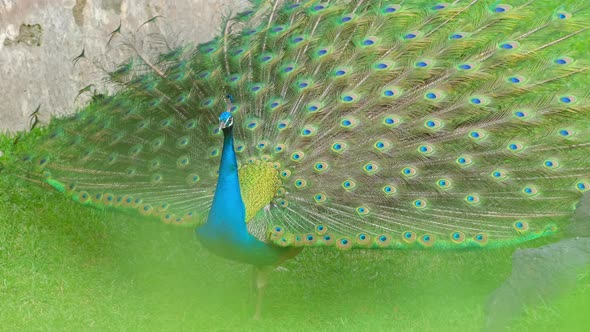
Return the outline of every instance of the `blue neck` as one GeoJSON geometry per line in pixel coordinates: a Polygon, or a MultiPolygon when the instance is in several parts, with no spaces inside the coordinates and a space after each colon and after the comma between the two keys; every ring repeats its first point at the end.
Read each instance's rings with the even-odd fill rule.
{"type": "Polygon", "coordinates": [[[224,141],[217,185],[209,215],[205,224],[196,229],[197,235],[205,247],[216,254],[233,260],[256,265],[269,265],[274,264],[280,260],[285,249],[269,245],[260,241],[248,233],[246,222],[245,206],[241,196],[236,155],[234,150],[233,133],[231,128],[225,128],[224,133],[224,141]]]}
{"type": "Polygon", "coordinates": [[[224,134],[224,141],[217,185],[212,205],[207,222],[212,225],[227,227],[234,231],[242,231],[246,234],[245,215],[245,209],[240,190],[237,161],[234,146],[233,131],[230,127],[223,130],[224,134]]]}

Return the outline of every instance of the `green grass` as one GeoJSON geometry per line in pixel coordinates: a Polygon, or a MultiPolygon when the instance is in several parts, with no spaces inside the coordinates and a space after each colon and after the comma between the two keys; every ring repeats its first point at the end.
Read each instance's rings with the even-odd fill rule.
{"type": "MultiPolygon", "coordinates": [[[[250,289],[251,267],[212,256],[197,243],[191,230],[79,206],[52,190],[27,183],[15,182],[0,176],[0,330],[148,330],[257,331],[261,330],[292,331],[324,330],[329,331],[433,331],[478,330],[484,326],[486,301],[490,293],[502,284],[511,272],[511,256],[514,249],[444,252],[422,251],[360,251],[342,252],[326,249],[308,249],[285,265],[290,271],[273,273],[266,293],[262,321],[252,321],[253,301],[250,289]]],[[[590,322],[590,268],[581,275],[574,290],[530,308],[511,326],[514,331],[572,331],[590,322]]]]}
{"type": "MultiPolygon", "coordinates": [[[[360,251],[342,252],[326,249],[309,249],[285,264],[289,271],[273,273],[265,296],[262,321],[252,321],[253,301],[250,289],[251,267],[212,256],[198,244],[191,229],[179,228],[105,211],[99,211],[77,205],[51,189],[7,179],[0,171],[0,331],[106,330],[111,331],[372,331],[477,331],[485,326],[487,298],[511,275],[512,254],[516,248],[488,250],[441,252],[427,251],[360,251]]],[[[557,296],[528,307],[508,329],[515,331],[579,331],[590,324],[590,266],[578,275],[574,289],[565,287],[557,296]]],[[[588,43],[581,39],[578,43],[566,44],[573,56],[586,53],[588,43]]],[[[7,152],[12,149],[10,142],[0,135],[0,150],[7,152]]],[[[574,79],[567,83],[573,89],[582,84],[574,79]]],[[[544,245],[547,240],[538,240],[526,246],[544,245]]]]}

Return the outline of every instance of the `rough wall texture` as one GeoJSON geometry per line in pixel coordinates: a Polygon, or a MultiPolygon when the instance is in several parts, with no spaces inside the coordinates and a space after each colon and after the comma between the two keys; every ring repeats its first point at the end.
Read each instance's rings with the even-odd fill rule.
{"type": "Polygon", "coordinates": [[[115,47],[116,41],[106,47],[111,32],[121,24],[121,31],[128,35],[148,19],[161,15],[165,19],[158,19],[158,23],[142,28],[142,32],[156,29],[169,39],[177,43],[184,41],[195,43],[206,41],[216,34],[222,14],[242,9],[248,4],[246,0],[41,0],[0,0],[0,132],[27,129],[29,116],[40,105],[40,120],[46,122],[50,113],[66,113],[75,110],[75,100],[79,90],[92,83],[100,90],[100,71],[93,62],[102,64],[120,61],[124,55],[121,47],[115,47]],[[74,68],[72,60],[84,50],[88,60],[79,61],[74,68]]]}

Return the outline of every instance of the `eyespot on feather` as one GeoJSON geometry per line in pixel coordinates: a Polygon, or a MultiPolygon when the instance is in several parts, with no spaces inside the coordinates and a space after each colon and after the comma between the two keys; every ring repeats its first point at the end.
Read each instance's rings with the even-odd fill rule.
{"type": "Polygon", "coordinates": [[[404,242],[409,243],[413,243],[417,238],[416,234],[414,232],[410,231],[406,231],[402,234],[402,238],[404,242]]]}
{"type": "Polygon", "coordinates": [[[359,233],[355,238],[356,243],[361,246],[366,247],[370,246],[372,244],[372,240],[371,236],[365,233],[359,233]]]}
{"type": "Polygon", "coordinates": [[[386,234],[380,234],[382,235],[378,235],[375,239],[375,243],[376,243],[378,247],[382,248],[386,248],[390,246],[392,242],[392,237],[386,234]]]}
{"type": "Polygon", "coordinates": [[[315,230],[317,234],[322,235],[326,233],[328,229],[326,225],[320,224],[315,227],[315,230]]]}
{"type": "Polygon", "coordinates": [[[345,250],[351,249],[353,244],[352,241],[347,238],[339,238],[341,239],[337,239],[336,242],[337,248],[345,250]]]}
{"type": "Polygon", "coordinates": [[[425,234],[426,235],[422,235],[419,239],[420,244],[421,244],[425,247],[431,247],[434,245],[435,239],[433,235],[425,234]]]}

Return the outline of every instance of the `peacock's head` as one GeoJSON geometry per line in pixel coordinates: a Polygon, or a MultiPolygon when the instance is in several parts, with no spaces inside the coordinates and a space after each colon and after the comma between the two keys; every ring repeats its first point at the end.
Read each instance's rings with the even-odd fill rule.
{"type": "Polygon", "coordinates": [[[231,113],[226,111],[226,112],[221,113],[221,114],[219,117],[219,123],[220,121],[219,128],[222,129],[231,128],[233,125],[233,117],[231,113]]]}

